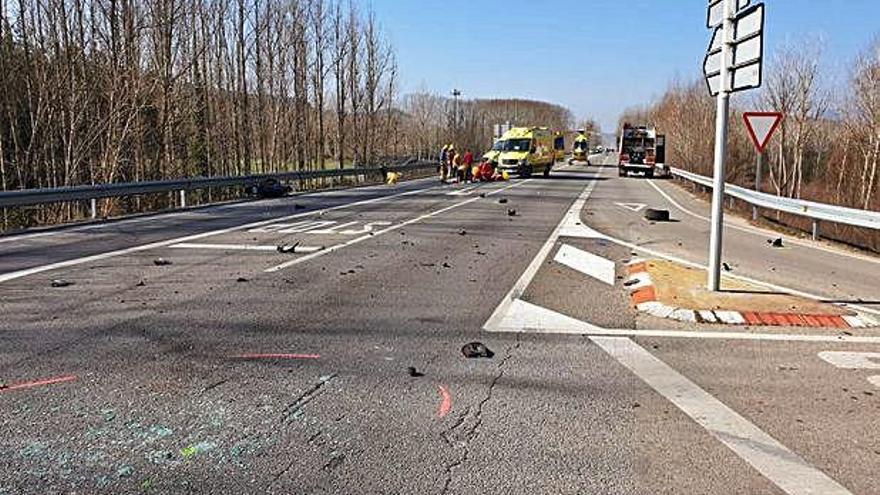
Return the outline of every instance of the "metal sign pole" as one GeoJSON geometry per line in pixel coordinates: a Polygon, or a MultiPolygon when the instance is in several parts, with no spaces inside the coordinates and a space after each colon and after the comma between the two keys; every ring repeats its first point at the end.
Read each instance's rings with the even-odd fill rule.
{"type": "Polygon", "coordinates": [[[722,254],[723,220],[723,207],[729,112],[729,87],[730,69],[732,65],[732,39],[734,31],[733,14],[734,0],[724,0],[724,18],[722,32],[720,90],[717,97],[713,190],[708,278],[708,289],[715,292],[720,291],[722,254]]]}
{"type": "MultiPolygon", "coordinates": [[[[763,152],[759,150],[757,153],[756,167],[755,186],[755,192],[761,192],[762,177],[763,161],[763,152]]],[[[753,211],[752,213],[753,221],[757,221],[758,217],[758,207],[753,205],[753,211]]]]}

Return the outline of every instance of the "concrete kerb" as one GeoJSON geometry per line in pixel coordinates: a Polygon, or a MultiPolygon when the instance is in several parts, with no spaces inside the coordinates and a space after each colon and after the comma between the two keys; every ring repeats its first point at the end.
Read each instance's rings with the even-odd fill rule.
{"type": "Polygon", "coordinates": [[[880,327],[880,321],[875,317],[862,313],[851,315],[830,315],[756,311],[739,311],[704,308],[681,308],[660,301],[657,291],[648,269],[650,260],[642,259],[634,259],[627,264],[628,277],[625,283],[634,306],[638,311],[660,318],[676,320],[687,323],[705,323],[743,326],[747,325],[758,326],[789,326],[811,328],[867,328],[880,327]]]}

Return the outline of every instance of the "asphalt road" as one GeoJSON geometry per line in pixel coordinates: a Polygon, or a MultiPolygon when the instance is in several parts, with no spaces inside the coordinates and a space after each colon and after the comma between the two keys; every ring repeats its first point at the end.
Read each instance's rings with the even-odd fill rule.
{"type": "MultiPolygon", "coordinates": [[[[843,369],[818,356],[821,351],[880,352],[880,345],[869,343],[618,337],[483,330],[512,292],[597,326],[640,330],[648,324],[630,310],[623,288],[588,281],[552,259],[565,242],[624,263],[634,255],[629,243],[700,262],[703,221],[681,212],[681,222],[660,227],[642,223],[615,202],[657,203],[666,200],[650,183],[698,215],[702,204],[673,184],[617,178],[613,168],[562,166],[549,178],[474,186],[441,185],[430,180],[218,207],[0,239],[0,411],[0,493],[645,493],[835,493],[877,493],[875,480],[880,461],[877,412],[880,392],[867,369],[843,369]],[[580,221],[624,243],[555,237],[578,197],[585,201],[580,221]],[[478,339],[496,353],[491,359],[466,359],[461,345],[478,339]],[[292,253],[278,253],[277,245],[297,246],[292,253]],[[56,278],[74,285],[51,288],[56,278]]],[[[827,247],[793,246],[783,253],[766,252],[760,235],[737,231],[729,236],[737,273],[829,298],[867,301],[876,294],[876,262],[827,247]]]]}

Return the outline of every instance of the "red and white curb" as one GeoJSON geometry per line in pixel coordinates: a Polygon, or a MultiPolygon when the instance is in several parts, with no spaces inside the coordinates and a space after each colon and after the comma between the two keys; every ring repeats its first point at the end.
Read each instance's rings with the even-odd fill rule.
{"type": "Polygon", "coordinates": [[[880,327],[880,322],[877,318],[861,313],[857,315],[828,315],[758,312],[748,312],[717,310],[694,310],[675,307],[658,301],[655,287],[647,268],[648,261],[639,259],[631,262],[627,265],[628,277],[624,285],[629,289],[632,302],[638,311],[661,318],[693,323],[708,323],[734,325],[840,328],[859,328],[880,327]]]}

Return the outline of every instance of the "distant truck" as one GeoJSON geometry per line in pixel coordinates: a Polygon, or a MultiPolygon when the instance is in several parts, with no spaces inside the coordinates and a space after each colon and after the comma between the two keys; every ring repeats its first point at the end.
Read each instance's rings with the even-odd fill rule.
{"type": "Polygon", "coordinates": [[[665,171],[665,136],[657,133],[656,129],[643,126],[632,126],[626,122],[621,131],[619,149],[619,163],[618,168],[619,176],[624,177],[631,172],[641,172],[648,178],[653,178],[657,170],[665,171]]]}
{"type": "Polygon", "coordinates": [[[498,171],[512,173],[527,178],[536,173],[542,173],[544,177],[548,177],[556,160],[555,138],[553,133],[546,127],[520,127],[508,130],[495,143],[491,151],[484,155],[485,159],[497,162],[498,171]]]}

